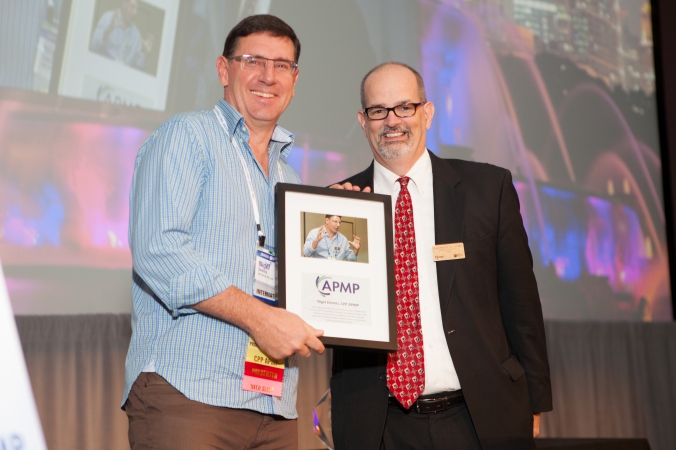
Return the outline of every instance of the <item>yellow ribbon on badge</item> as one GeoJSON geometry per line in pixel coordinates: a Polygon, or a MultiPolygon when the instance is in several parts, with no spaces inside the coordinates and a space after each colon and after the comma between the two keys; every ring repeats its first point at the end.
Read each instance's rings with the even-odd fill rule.
{"type": "Polygon", "coordinates": [[[276,360],[269,357],[263,353],[253,339],[249,335],[249,342],[247,350],[246,359],[247,362],[255,363],[277,368],[284,369],[284,359],[276,360]]]}

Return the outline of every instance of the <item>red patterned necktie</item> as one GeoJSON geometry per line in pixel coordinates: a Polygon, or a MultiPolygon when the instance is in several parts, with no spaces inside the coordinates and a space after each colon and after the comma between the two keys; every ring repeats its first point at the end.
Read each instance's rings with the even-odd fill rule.
{"type": "Polygon", "coordinates": [[[395,267],[397,337],[398,351],[388,354],[387,371],[387,386],[398,401],[408,410],[425,389],[423,341],[419,300],[419,289],[415,233],[413,215],[413,207],[407,186],[410,179],[406,176],[397,180],[401,186],[395,209],[395,241],[394,245],[395,267]]]}

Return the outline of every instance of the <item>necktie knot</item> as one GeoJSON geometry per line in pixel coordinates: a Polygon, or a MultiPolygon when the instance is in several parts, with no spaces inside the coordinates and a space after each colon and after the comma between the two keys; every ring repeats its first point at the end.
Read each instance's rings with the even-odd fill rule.
{"type": "Polygon", "coordinates": [[[406,187],[408,184],[410,180],[410,178],[408,177],[402,177],[398,179],[397,182],[399,182],[401,187],[406,187]]]}

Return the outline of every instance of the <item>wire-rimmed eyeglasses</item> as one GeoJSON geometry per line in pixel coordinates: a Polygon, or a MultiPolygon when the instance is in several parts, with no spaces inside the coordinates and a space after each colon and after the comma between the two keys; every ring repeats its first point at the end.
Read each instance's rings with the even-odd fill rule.
{"type": "Polygon", "coordinates": [[[291,75],[296,73],[298,69],[298,65],[296,62],[282,59],[271,59],[256,55],[239,55],[226,58],[228,59],[241,61],[242,70],[255,70],[262,71],[267,65],[268,61],[272,61],[276,73],[282,75],[286,74],[291,75]]]}

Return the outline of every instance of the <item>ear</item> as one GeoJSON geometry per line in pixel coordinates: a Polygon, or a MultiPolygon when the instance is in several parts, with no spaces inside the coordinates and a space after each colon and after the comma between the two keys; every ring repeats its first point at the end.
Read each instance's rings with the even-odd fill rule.
{"type": "Polygon", "coordinates": [[[366,118],[364,114],[363,110],[359,110],[357,114],[357,117],[363,131],[364,135],[366,135],[365,127],[366,123],[366,118]]]}
{"type": "Polygon", "coordinates": [[[216,66],[219,80],[222,86],[227,87],[229,80],[229,64],[227,59],[223,56],[219,56],[216,61],[216,66]]]}
{"type": "Polygon", "coordinates": [[[423,104],[423,109],[425,113],[426,126],[426,130],[430,129],[435,110],[434,106],[432,102],[427,102],[424,106],[423,104]]]}

